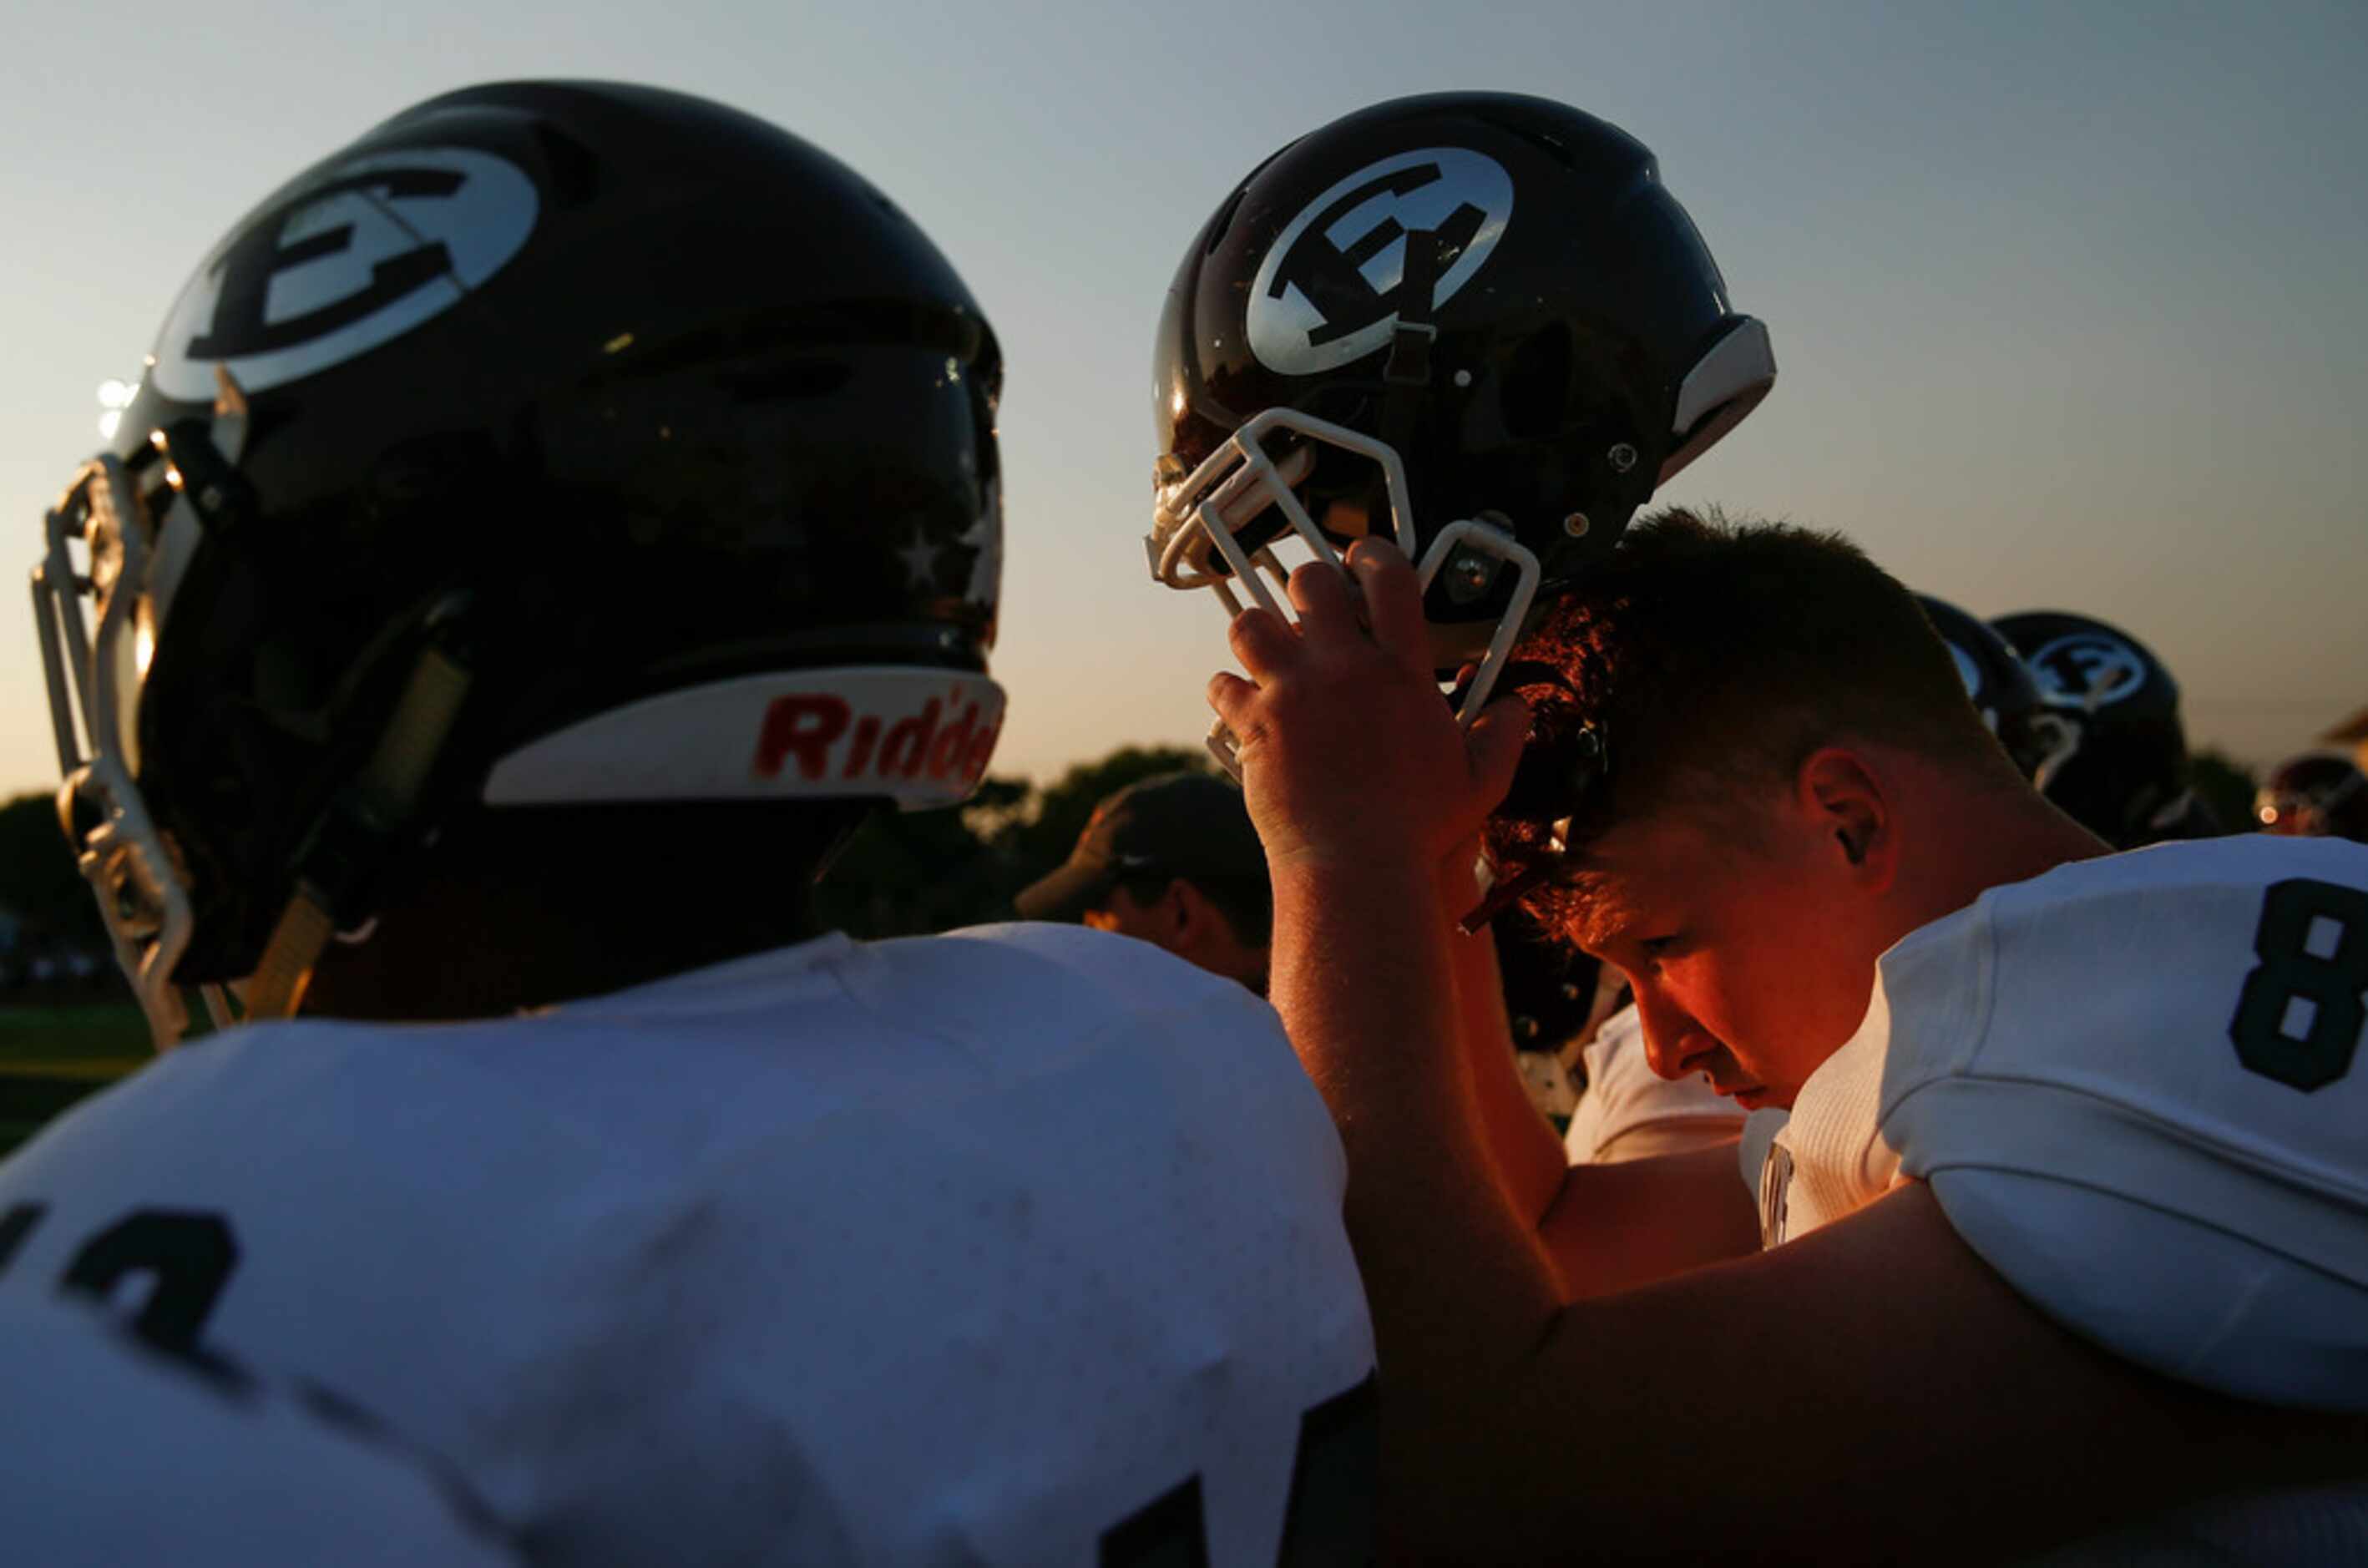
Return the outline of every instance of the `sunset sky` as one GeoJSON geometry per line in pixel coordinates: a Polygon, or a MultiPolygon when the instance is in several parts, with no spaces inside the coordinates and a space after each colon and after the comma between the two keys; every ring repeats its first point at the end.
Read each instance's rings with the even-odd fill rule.
{"type": "MultiPolygon", "coordinates": [[[[2192,736],[2269,762],[2368,701],[2368,318],[2360,298],[2368,259],[2368,8],[2355,1],[2263,5],[1937,3],[1576,5],[851,5],[830,10],[736,0],[631,6],[259,0],[213,7],[122,0],[106,6],[25,6],[12,17],[0,95],[0,502],[29,569],[44,507],[97,441],[97,384],[133,373],[185,277],[226,225],[279,180],[409,102],[467,82],[531,74],[634,78],[709,95],[776,120],[847,160],[898,199],[962,270],[1003,338],[1008,556],[998,673],[1013,703],[996,772],[1046,775],[1126,741],[1196,741],[1207,723],[1201,688],[1224,654],[1216,607],[1149,583],[1140,541],[1149,518],[1151,333],[1179,251],[1240,175],[1285,140],[1371,100],[1464,86],[1553,96],[1616,121],[1650,144],[1725,269],[1736,304],[1770,324],[1782,372],[1771,401],[1664,495],[1842,528],[1911,585],[1981,613],[2061,607],[2114,620],[2154,645],[2183,683],[2192,736]]],[[[56,776],[37,653],[22,599],[0,622],[0,791],[47,787],[56,776]]]]}

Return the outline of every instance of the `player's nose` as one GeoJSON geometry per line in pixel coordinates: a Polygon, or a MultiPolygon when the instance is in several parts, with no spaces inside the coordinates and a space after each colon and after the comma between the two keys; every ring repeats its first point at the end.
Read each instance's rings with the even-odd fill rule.
{"type": "Polygon", "coordinates": [[[1650,989],[1638,989],[1635,994],[1648,1063],[1658,1077],[1674,1081],[1702,1071],[1703,1062],[1717,1044],[1685,1010],[1650,989]]]}

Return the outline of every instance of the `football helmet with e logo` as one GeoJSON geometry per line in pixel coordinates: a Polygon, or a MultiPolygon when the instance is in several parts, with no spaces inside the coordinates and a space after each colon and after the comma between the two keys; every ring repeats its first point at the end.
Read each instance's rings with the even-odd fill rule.
{"type": "Polygon", "coordinates": [[[182,1026],[176,984],[245,982],[250,1012],[292,1011],[325,936],[368,925],[381,894],[461,809],[613,801],[808,800],[945,805],[963,798],[987,765],[1003,699],[985,673],[1001,565],[995,338],[961,280],[919,229],[860,176],[775,126],[691,96],[609,84],[521,83],[462,89],[402,112],[281,187],[229,231],[175,302],[111,447],[84,466],[51,515],[34,593],[65,781],[61,809],[160,1042],[182,1026]]]}
{"type": "MultiPolygon", "coordinates": [[[[1505,94],[1452,93],[1384,102],[1318,129],[1269,157],[1222,202],[1188,249],[1168,294],[1155,352],[1156,465],[1151,570],[1171,587],[1212,587],[1232,614],[1250,600],[1288,615],[1266,581],[1287,574],[1283,550],[1326,560],[1367,534],[1393,540],[1422,571],[1438,670],[1479,666],[1463,697],[1466,717],[1485,703],[1529,609],[1612,545],[1640,504],[1744,417],[1773,385],[1774,365],[1764,326],[1730,310],[1718,267],[1645,147],[1615,127],[1560,103],[1505,94]]],[[[1212,745],[1233,766],[1222,730],[1212,745]]]]}

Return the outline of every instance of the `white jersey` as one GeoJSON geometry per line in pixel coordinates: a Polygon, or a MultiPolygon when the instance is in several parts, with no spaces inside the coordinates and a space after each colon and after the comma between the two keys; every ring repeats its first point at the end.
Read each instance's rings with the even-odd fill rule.
{"type": "Polygon", "coordinates": [[[446,1483],[410,1460],[228,1367],[189,1364],[150,1348],[84,1306],[14,1294],[0,1298],[0,1522],[8,1562],[29,1568],[121,1568],[122,1564],[169,1563],[187,1568],[246,1568],[255,1564],[336,1564],[343,1568],[497,1568],[518,1559],[446,1483]]]}
{"type": "MultiPolygon", "coordinates": [[[[1907,1178],[1927,1179],[1956,1232],[2035,1308],[2116,1354],[2169,1377],[2271,1404],[2368,1411],[2368,847],[2341,841],[2247,835],[2171,844],[2061,867],[2026,882],[1991,889],[1966,909],[1917,930],[1884,955],[1868,1014],[1858,1033],[1804,1085],[1792,1113],[1757,1112],[1744,1144],[1770,1245],[1848,1213],[1907,1178]]],[[[2317,1562],[2368,1561],[2368,1485],[2225,1501],[2047,1561],[2317,1562]]]]}
{"type": "Polygon", "coordinates": [[[0,1206],[43,1206],[1,1288],[45,1289],[124,1215],[154,1210],[218,1222],[235,1255],[192,1245],[155,1264],[206,1346],[333,1389],[450,1464],[549,1562],[1079,1563],[1205,1540],[1208,1562],[1271,1564],[1287,1533],[1359,1518],[1369,1504],[1371,1329],[1340,1218],[1345,1161],[1328,1117],[1263,1001],[1144,944],[1075,927],[1019,925],[861,946],[837,936],[526,1017],[438,1028],[274,1024],[190,1045],[80,1108],[0,1167],[0,1206]]]}
{"type": "Polygon", "coordinates": [[[1616,1163],[1695,1149],[1733,1138],[1744,1123],[1744,1112],[1697,1075],[1672,1081],[1656,1075],[1646,1057],[1641,1017],[1632,1005],[1608,1018],[1581,1052],[1587,1077],[1564,1140],[1570,1164],[1616,1163]]]}
{"type": "Polygon", "coordinates": [[[2129,1359],[2240,1397],[2368,1411],[2368,1062],[2362,1049],[2368,987],[2368,846],[2249,835],[2173,844],[2063,866],[2030,881],[1991,889],[1968,908],[1915,931],[1885,954],[1861,1029],[1805,1084],[1760,1173],[1771,1242],[1850,1211],[1906,1177],[1926,1178],[1963,1237],[2037,1306],[2129,1359]]]}

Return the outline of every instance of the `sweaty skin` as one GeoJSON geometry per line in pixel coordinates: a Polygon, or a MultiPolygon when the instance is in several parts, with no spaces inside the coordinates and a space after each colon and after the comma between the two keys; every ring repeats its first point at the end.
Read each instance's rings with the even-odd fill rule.
{"type": "MultiPolygon", "coordinates": [[[[2062,1332],[2028,1306],[1960,1242],[1926,1188],[1914,1183],[1793,1244],[1632,1290],[1618,1287],[1671,1273],[1671,1260],[1635,1261],[1648,1228],[1614,1222],[1651,1208],[1639,1173],[1698,1157],[1601,1168],[1602,1187],[1565,1187],[1542,1226],[1511,1188],[1535,1196],[1534,1163],[1492,1150],[1463,1031],[1482,1009],[1457,1006],[1453,922],[1468,905],[1471,879],[1454,861],[1508,784],[1526,723],[1518,699],[1503,699],[1461,732],[1431,680],[1414,574],[1394,548],[1361,542],[1348,558],[1363,602],[1328,567],[1304,567],[1290,580],[1299,625],[1256,609],[1235,620],[1232,644],[1251,678],[1217,675],[1209,699],[1240,740],[1248,806],[1269,854],[1276,911],[1271,996],[1338,1126],[1349,1161],[1348,1220],[1373,1313],[1382,1370],[1387,1530],[1399,1555],[1523,1560],[1599,1551],[1777,1559],[1864,1555],[1915,1561],[1980,1561],[2090,1533],[2214,1493],[2361,1474],[2368,1451],[2360,1422],[2245,1406],[2140,1372],[2062,1332]]],[[[1733,1192],[1731,1153],[1713,1149],[1733,1192]]]]}

